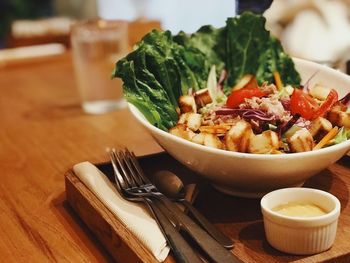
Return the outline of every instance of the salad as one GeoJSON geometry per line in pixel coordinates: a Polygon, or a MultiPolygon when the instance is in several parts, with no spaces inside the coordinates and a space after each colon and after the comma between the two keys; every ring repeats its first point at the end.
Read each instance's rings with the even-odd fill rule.
{"type": "Polygon", "coordinates": [[[203,26],[196,32],[190,35],[183,32],[173,36],[170,31],[153,30],[142,38],[131,53],[117,62],[112,76],[123,79],[123,90],[125,98],[139,110],[152,125],[193,142],[226,150],[255,153],[283,153],[307,151],[338,143],[349,138],[349,114],[347,108],[349,95],[339,101],[337,92],[319,86],[301,85],[301,78],[294,66],[294,62],[284,51],[280,42],[265,29],[265,17],[248,12],[239,16],[228,18],[224,27],[203,26]]]}
{"type": "Polygon", "coordinates": [[[246,75],[233,87],[231,92],[227,97],[222,91],[220,87],[216,82],[215,70],[213,67],[207,83],[209,87],[192,93],[180,96],[179,100],[180,110],[180,116],[177,124],[169,130],[170,133],[196,143],[216,148],[239,152],[262,154],[275,154],[310,151],[339,143],[348,139],[350,135],[350,113],[347,106],[350,99],[350,93],[339,101],[337,91],[319,85],[299,87],[285,86],[281,82],[279,74],[275,72],[275,82],[259,85],[254,75],[246,75]]]}

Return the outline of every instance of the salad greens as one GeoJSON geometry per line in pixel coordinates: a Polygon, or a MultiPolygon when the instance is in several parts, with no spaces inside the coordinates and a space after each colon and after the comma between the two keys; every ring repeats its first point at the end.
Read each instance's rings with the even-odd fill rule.
{"type": "Polygon", "coordinates": [[[274,81],[273,72],[278,71],[284,84],[295,85],[300,85],[300,77],[298,73],[294,68],[294,63],[286,53],[284,53],[281,43],[277,39],[270,36],[269,31],[265,30],[265,18],[252,15],[244,15],[239,18],[228,18],[226,27],[227,45],[226,64],[228,71],[228,79],[229,85],[233,85],[246,74],[251,74],[255,75],[259,84],[261,84],[266,81],[270,83],[274,81]]]}
{"type": "Polygon", "coordinates": [[[327,146],[335,145],[348,140],[349,138],[350,140],[350,129],[344,128],[346,127],[341,127],[338,132],[336,136],[331,140],[327,143],[327,146]]]}
{"type": "Polygon", "coordinates": [[[123,90],[127,101],[133,104],[142,112],[149,122],[161,129],[166,130],[175,125],[178,119],[177,109],[179,96],[207,87],[207,81],[210,70],[214,65],[218,74],[224,69],[228,72],[228,77],[224,84],[224,91],[227,95],[235,83],[246,74],[251,74],[255,75],[259,83],[266,82],[273,82],[273,71],[279,71],[283,84],[296,86],[300,84],[300,77],[294,66],[292,59],[285,53],[279,41],[271,36],[265,28],[265,17],[247,12],[233,18],[228,18],[225,27],[217,29],[210,26],[203,26],[195,33],[188,35],[182,32],[174,36],[168,31],[160,31],[154,30],[149,33],[135,46],[135,50],[117,62],[113,75],[123,80],[123,90]]]}

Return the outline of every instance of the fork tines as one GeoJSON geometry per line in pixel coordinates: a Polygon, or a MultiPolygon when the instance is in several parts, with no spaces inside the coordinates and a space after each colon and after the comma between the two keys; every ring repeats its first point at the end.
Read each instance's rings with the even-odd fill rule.
{"type": "Polygon", "coordinates": [[[146,177],[137,161],[135,154],[127,149],[121,150],[117,150],[113,149],[110,153],[113,167],[116,172],[115,175],[115,180],[119,183],[121,188],[130,190],[135,189],[141,186],[144,187],[151,184],[150,180],[146,177]]]}

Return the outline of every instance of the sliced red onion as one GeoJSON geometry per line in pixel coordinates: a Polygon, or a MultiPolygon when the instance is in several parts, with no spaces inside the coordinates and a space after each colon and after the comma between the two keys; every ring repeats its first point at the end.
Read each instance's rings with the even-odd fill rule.
{"type": "Polygon", "coordinates": [[[348,105],[350,101],[350,92],[348,93],[341,99],[338,101],[345,105],[349,107],[350,105],[348,105]]]}
{"type": "Polygon", "coordinates": [[[226,70],[222,70],[222,71],[219,78],[218,82],[218,86],[222,86],[223,82],[225,81],[227,76],[227,72],[226,70]]]}
{"type": "Polygon", "coordinates": [[[293,115],[291,119],[288,121],[278,126],[276,131],[277,131],[278,136],[281,137],[282,135],[283,134],[295,124],[301,116],[298,114],[294,114],[296,115],[293,115]]]}
{"type": "Polygon", "coordinates": [[[271,121],[276,119],[275,116],[269,115],[268,113],[261,110],[255,109],[247,109],[233,108],[235,109],[230,108],[226,108],[222,107],[223,108],[220,108],[215,111],[216,115],[238,115],[242,117],[243,118],[249,119],[253,119],[265,121],[271,121]]]}
{"type": "Polygon", "coordinates": [[[310,82],[316,75],[319,71],[318,69],[317,71],[313,73],[309,79],[307,80],[305,84],[301,85],[303,91],[307,91],[305,92],[309,93],[309,86],[310,82]]]}
{"type": "Polygon", "coordinates": [[[227,72],[226,70],[222,70],[217,84],[217,90],[219,91],[223,91],[224,81],[226,80],[227,76],[227,72]]]}

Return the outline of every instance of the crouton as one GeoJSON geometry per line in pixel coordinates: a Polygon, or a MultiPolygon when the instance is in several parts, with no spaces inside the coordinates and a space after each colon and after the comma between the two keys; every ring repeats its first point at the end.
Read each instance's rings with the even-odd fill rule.
{"type": "Polygon", "coordinates": [[[193,142],[199,144],[204,145],[205,133],[195,133],[194,137],[190,140],[193,142]]]}
{"type": "Polygon", "coordinates": [[[201,125],[202,120],[201,115],[201,114],[189,112],[188,112],[181,115],[180,116],[178,122],[178,124],[184,124],[190,129],[193,131],[197,131],[201,125]]]}
{"type": "Polygon", "coordinates": [[[334,106],[328,113],[327,118],[334,126],[338,126],[340,127],[344,126],[346,128],[350,128],[350,112],[346,112],[341,106],[334,106]]]}
{"type": "Polygon", "coordinates": [[[208,134],[204,134],[204,140],[203,144],[206,146],[214,148],[223,149],[224,147],[223,143],[221,141],[216,135],[207,133],[208,134]]]}
{"type": "Polygon", "coordinates": [[[197,108],[200,108],[212,102],[212,99],[209,93],[209,92],[208,88],[203,89],[199,90],[194,93],[194,97],[197,108]]]}
{"type": "Polygon", "coordinates": [[[189,129],[187,129],[185,125],[181,124],[178,124],[178,125],[169,129],[169,133],[187,140],[191,141],[192,139],[195,135],[195,133],[189,129]]]}
{"type": "Polygon", "coordinates": [[[315,118],[317,119],[312,120],[309,131],[310,131],[311,135],[314,137],[319,134],[322,133],[329,132],[332,128],[333,127],[331,122],[328,120],[322,117],[315,118]]]}
{"type": "Polygon", "coordinates": [[[241,152],[247,152],[248,150],[249,141],[252,133],[253,133],[252,130],[251,125],[247,122],[243,120],[240,120],[236,122],[226,134],[224,140],[226,147],[227,150],[241,152]]]}
{"type": "Polygon", "coordinates": [[[181,113],[191,112],[196,113],[197,113],[197,108],[194,97],[190,95],[183,95],[179,97],[179,105],[181,113]]]}
{"type": "Polygon", "coordinates": [[[314,146],[314,142],[313,138],[311,134],[307,129],[303,128],[303,129],[297,131],[288,139],[288,143],[290,148],[292,152],[303,152],[310,151],[312,150],[314,146]]]}
{"type": "Polygon", "coordinates": [[[279,139],[277,133],[273,131],[269,130],[268,130],[258,135],[256,135],[252,133],[250,139],[248,148],[248,152],[252,153],[261,154],[271,153],[273,151],[278,149],[279,147],[279,139]]]}

